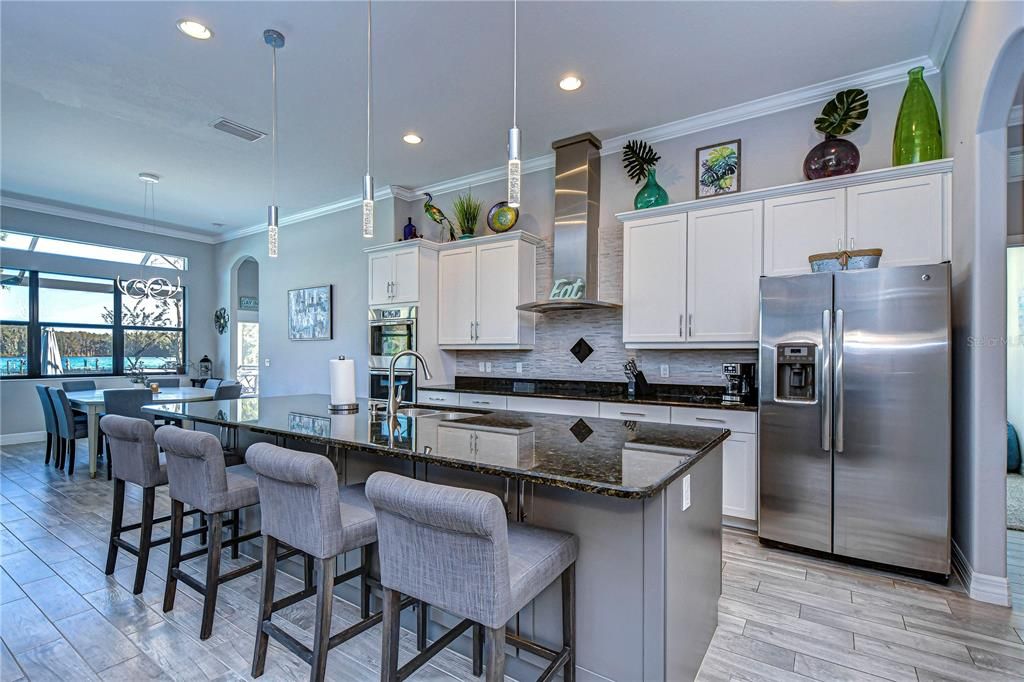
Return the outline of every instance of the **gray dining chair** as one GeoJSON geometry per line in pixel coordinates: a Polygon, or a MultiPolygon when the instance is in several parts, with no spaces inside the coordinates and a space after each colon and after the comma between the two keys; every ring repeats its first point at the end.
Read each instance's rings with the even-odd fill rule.
{"type": "Polygon", "coordinates": [[[62,389],[67,392],[86,391],[96,390],[96,384],[94,380],[70,380],[61,382],[62,389]]]}
{"type": "Polygon", "coordinates": [[[242,385],[235,381],[227,380],[222,382],[216,387],[213,400],[230,400],[241,398],[242,385]]]}
{"type": "Polygon", "coordinates": [[[176,388],[180,387],[180,378],[176,377],[159,377],[155,378],[151,378],[149,381],[150,384],[155,383],[161,388],[176,388]]]}
{"type": "Polygon", "coordinates": [[[215,378],[210,378],[205,380],[202,387],[206,389],[212,390],[216,390],[220,385],[223,380],[215,378]]]}
{"type": "Polygon", "coordinates": [[[74,472],[76,446],[76,439],[88,437],[88,427],[85,421],[77,419],[72,409],[64,388],[49,387],[48,392],[54,409],[59,437],[58,456],[57,468],[63,470],[67,464],[67,473],[72,476],[74,472]]]}
{"type": "Polygon", "coordinates": [[[52,455],[56,463],[58,457],[55,448],[59,442],[60,436],[58,429],[56,416],[53,405],[48,392],[48,387],[42,384],[37,384],[36,389],[39,398],[44,419],[44,425],[47,436],[46,449],[44,465],[48,465],[52,455]]]}

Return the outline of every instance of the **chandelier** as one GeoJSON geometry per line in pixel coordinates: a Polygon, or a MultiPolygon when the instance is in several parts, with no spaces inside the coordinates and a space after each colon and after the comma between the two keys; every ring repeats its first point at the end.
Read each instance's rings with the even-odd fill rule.
{"type": "MultiPolygon", "coordinates": [[[[118,275],[115,281],[121,294],[135,300],[151,299],[159,301],[171,299],[178,295],[181,290],[180,276],[176,278],[176,283],[172,283],[168,278],[164,277],[143,278],[139,277],[124,280],[118,275]]],[[[144,193],[143,218],[149,216],[151,220],[155,220],[155,185],[160,181],[160,176],[155,173],[139,173],[139,180],[144,184],[144,193]]]]}

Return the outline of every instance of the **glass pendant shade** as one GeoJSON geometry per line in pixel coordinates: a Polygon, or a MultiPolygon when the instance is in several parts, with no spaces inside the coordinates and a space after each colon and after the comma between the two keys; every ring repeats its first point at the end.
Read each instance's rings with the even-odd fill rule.
{"type": "Polygon", "coordinates": [[[362,233],[364,238],[373,238],[374,234],[374,187],[372,175],[365,175],[364,182],[362,208],[362,233]]]}
{"type": "Polygon", "coordinates": [[[508,153],[508,205],[512,208],[519,208],[521,199],[521,170],[520,151],[521,137],[520,130],[516,127],[509,129],[508,153]]]}
{"type": "Polygon", "coordinates": [[[275,204],[268,206],[268,256],[272,258],[278,257],[278,208],[275,204]]]}

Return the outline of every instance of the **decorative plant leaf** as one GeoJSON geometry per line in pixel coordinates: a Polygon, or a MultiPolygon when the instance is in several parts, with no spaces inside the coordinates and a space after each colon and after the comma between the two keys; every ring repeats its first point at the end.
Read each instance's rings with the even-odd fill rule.
{"type": "Polygon", "coordinates": [[[623,146],[623,166],[628,176],[637,184],[646,179],[649,170],[655,166],[661,158],[647,142],[640,140],[630,140],[623,146]]]}
{"type": "Polygon", "coordinates": [[[866,118],[868,114],[868,95],[861,89],[855,88],[839,92],[836,96],[825,105],[820,116],[815,119],[814,123],[817,130],[827,135],[840,136],[848,135],[857,129],[866,118]]]}

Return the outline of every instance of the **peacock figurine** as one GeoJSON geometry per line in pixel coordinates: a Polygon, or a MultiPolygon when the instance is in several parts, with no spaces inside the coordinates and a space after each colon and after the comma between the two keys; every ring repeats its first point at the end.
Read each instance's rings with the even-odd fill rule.
{"type": "Polygon", "coordinates": [[[447,225],[449,233],[449,241],[455,241],[457,238],[456,229],[449,219],[445,215],[442,210],[432,203],[432,195],[429,193],[425,193],[426,199],[424,206],[424,212],[431,220],[443,227],[447,225]]]}

